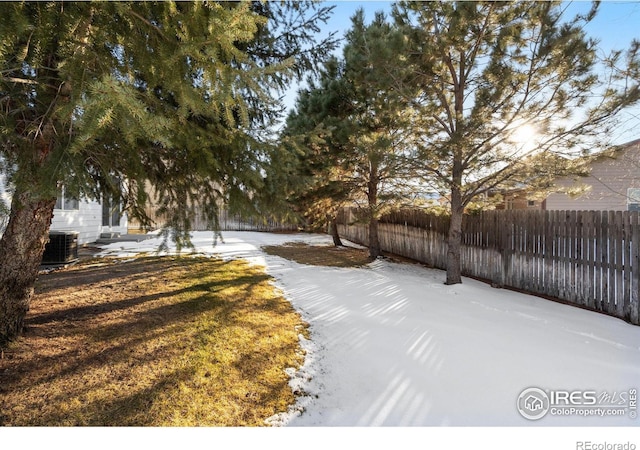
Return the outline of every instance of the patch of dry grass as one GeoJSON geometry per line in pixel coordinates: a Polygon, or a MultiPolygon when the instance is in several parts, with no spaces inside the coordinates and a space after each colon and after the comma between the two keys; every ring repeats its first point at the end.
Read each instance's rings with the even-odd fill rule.
{"type": "Polygon", "coordinates": [[[287,243],[280,246],[267,246],[262,248],[268,254],[282,257],[302,264],[339,267],[359,267],[371,262],[367,250],[350,247],[320,246],[314,246],[303,243],[287,243]]]}
{"type": "Polygon", "coordinates": [[[25,335],[4,350],[0,364],[0,424],[19,426],[261,426],[270,415],[284,411],[294,400],[284,368],[300,366],[303,358],[298,339],[299,333],[305,333],[305,326],[290,304],[274,288],[264,271],[245,262],[200,258],[165,258],[142,258],[128,262],[100,260],[41,276],[27,321],[25,335]]]}

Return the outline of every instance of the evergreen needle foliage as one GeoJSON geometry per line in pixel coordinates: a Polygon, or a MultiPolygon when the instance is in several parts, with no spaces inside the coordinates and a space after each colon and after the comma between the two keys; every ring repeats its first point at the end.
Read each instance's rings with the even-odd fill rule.
{"type": "Polygon", "coordinates": [[[461,283],[460,269],[461,218],[465,208],[478,196],[491,190],[524,181],[531,185],[547,186],[554,177],[577,169],[568,159],[566,164],[559,163],[559,157],[573,157],[610,144],[598,138],[609,136],[618,111],[640,99],[637,74],[637,42],[631,46],[628,63],[622,71],[612,69],[622,61],[614,56],[607,72],[597,57],[597,43],[585,35],[584,25],[595,17],[598,4],[586,16],[566,17],[561,2],[400,2],[394,10],[395,23],[404,31],[409,48],[406,63],[413,75],[398,85],[419,112],[414,123],[415,159],[424,179],[449,199],[451,214],[451,226],[449,232],[447,284],[461,283]],[[517,137],[524,126],[536,132],[524,142],[517,137]]]}
{"type": "Polygon", "coordinates": [[[640,42],[634,40],[627,51],[615,51],[604,59],[599,56],[598,43],[587,36],[583,28],[598,12],[597,2],[587,14],[568,18],[562,2],[488,2],[400,1],[393,6],[391,22],[378,13],[370,25],[365,25],[362,11],[354,15],[342,58],[330,61],[318,79],[309,81],[309,89],[301,91],[284,133],[283,141],[289,149],[287,188],[292,199],[312,221],[331,219],[342,204],[356,203],[369,227],[371,256],[379,254],[376,233],[378,217],[390,207],[427,201],[430,194],[437,192],[451,215],[447,284],[461,283],[460,265],[461,223],[463,212],[480,207],[487,194],[522,186],[537,194],[551,188],[556,177],[585,174],[586,156],[611,146],[610,135],[618,125],[619,112],[640,101],[640,42]]]}
{"type": "Polygon", "coordinates": [[[270,141],[260,133],[282,112],[278,94],[292,81],[313,67],[334,45],[332,36],[319,43],[313,42],[313,31],[330,15],[330,8],[310,2],[9,2],[0,4],[0,169],[12,191],[13,202],[8,225],[0,242],[0,341],[15,335],[20,329],[42,253],[56,197],[62,185],[68,195],[117,202],[144,226],[150,225],[149,207],[155,208],[180,245],[189,245],[188,231],[195,214],[202,214],[216,230],[218,209],[226,203],[238,208],[249,208],[262,187],[264,166],[269,163],[270,141]]]}
{"type": "Polygon", "coordinates": [[[333,59],[327,63],[317,80],[309,80],[309,88],[300,92],[293,112],[289,115],[284,135],[298,166],[294,170],[298,184],[292,187],[292,200],[312,222],[332,222],[335,233],[335,218],[340,207],[348,201],[358,203],[362,218],[369,226],[370,256],[374,258],[381,254],[377,233],[378,218],[387,210],[409,196],[406,181],[411,175],[407,163],[405,142],[409,115],[407,105],[394,89],[394,83],[403,77],[404,69],[398,55],[402,54],[403,38],[387,21],[383,13],[378,13],[370,24],[366,24],[363,10],[359,10],[352,19],[352,27],[346,35],[346,44],[343,51],[343,60],[333,59]]]}

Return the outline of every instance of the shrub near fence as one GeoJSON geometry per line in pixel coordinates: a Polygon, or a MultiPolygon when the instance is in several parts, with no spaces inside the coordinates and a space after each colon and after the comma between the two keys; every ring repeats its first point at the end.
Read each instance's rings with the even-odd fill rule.
{"type": "MultiPolygon", "coordinates": [[[[640,228],[638,212],[606,211],[517,211],[487,211],[477,215],[466,215],[463,220],[463,243],[461,253],[462,271],[464,275],[485,279],[497,285],[514,288],[559,299],[583,307],[615,316],[639,325],[640,255],[640,228]]],[[[448,217],[430,214],[417,210],[403,210],[381,217],[379,229],[380,240],[383,251],[407,257],[441,269],[446,269],[448,217]]],[[[366,225],[355,222],[355,210],[345,209],[339,218],[339,230],[343,236],[357,243],[367,245],[368,231],[366,225]]]]}

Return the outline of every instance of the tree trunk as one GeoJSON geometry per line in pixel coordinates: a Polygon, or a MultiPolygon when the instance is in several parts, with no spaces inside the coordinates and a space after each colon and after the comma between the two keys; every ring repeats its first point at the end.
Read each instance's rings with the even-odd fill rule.
{"type": "Polygon", "coordinates": [[[334,246],[338,247],[342,247],[344,246],[340,238],[338,230],[337,216],[335,215],[334,215],[330,217],[329,221],[329,225],[330,233],[332,237],[334,245],[334,246]]]}
{"type": "Polygon", "coordinates": [[[9,341],[17,337],[21,333],[34,287],[45,246],[48,241],[48,233],[53,215],[53,210],[56,202],[56,198],[34,198],[29,191],[19,192],[17,188],[13,196],[9,221],[0,242],[0,343],[9,341]]]}
{"type": "Polygon", "coordinates": [[[369,177],[367,189],[369,222],[369,256],[372,258],[376,258],[382,255],[379,240],[377,210],[379,174],[378,173],[378,164],[372,161],[370,165],[369,177]]]}
{"type": "Polygon", "coordinates": [[[372,259],[382,255],[381,247],[379,240],[379,226],[378,219],[373,215],[371,215],[369,223],[369,255],[372,259]]]}
{"type": "Polygon", "coordinates": [[[461,251],[462,229],[462,220],[464,208],[461,197],[460,189],[453,188],[451,198],[451,216],[447,241],[448,245],[447,254],[446,280],[445,284],[450,285],[462,283],[461,276],[461,251]]]}

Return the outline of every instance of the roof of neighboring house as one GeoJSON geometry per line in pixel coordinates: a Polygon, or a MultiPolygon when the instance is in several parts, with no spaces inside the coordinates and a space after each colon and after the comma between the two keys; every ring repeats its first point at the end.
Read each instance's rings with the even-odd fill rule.
{"type": "Polygon", "coordinates": [[[591,155],[588,157],[592,158],[592,162],[599,161],[605,159],[616,158],[621,153],[623,153],[636,146],[640,146],[640,138],[623,144],[618,145],[606,150],[591,155]]]}

